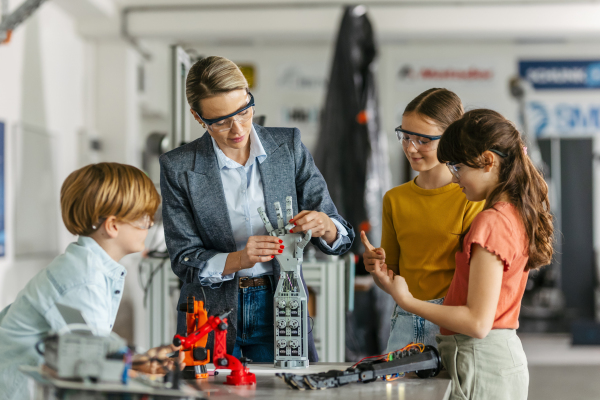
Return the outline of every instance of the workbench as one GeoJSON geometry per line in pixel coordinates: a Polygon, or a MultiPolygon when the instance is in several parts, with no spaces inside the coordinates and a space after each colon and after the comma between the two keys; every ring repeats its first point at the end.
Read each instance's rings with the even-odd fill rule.
{"type": "MultiPolygon", "coordinates": [[[[196,387],[208,392],[211,399],[217,398],[221,400],[242,398],[251,399],[277,400],[284,399],[289,400],[309,398],[313,399],[344,400],[356,399],[433,400],[445,400],[449,398],[451,382],[444,370],[438,377],[427,379],[420,379],[413,373],[392,382],[387,382],[380,380],[366,384],[360,383],[349,384],[338,388],[322,390],[310,390],[304,391],[294,390],[288,387],[283,380],[275,376],[275,372],[283,372],[299,374],[309,374],[329,371],[333,369],[342,370],[350,367],[353,363],[317,363],[312,365],[307,369],[284,370],[274,368],[272,364],[249,364],[251,372],[256,374],[257,386],[242,386],[236,387],[223,384],[230,371],[221,369],[218,376],[212,376],[207,380],[195,380],[196,387]]],[[[207,369],[212,370],[210,363],[207,369]]]]}
{"type": "MultiPolygon", "coordinates": [[[[202,380],[186,381],[194,388],[199,390],[195,396],[188,391],[178,395],[184,398],[206,398],[223,400],[234,399],[248,399],[275,400],[284,399],[289,400],[309,398],[313,399],[344,400],[356,399],[433,400],[448,400],[452,383],[444,371],[438,377],[427,379],[420,379],[414,374],[409,374],[405,377],[389,382],[378,380],[367,384],[359,383],[349,384],[335,389],[298,391],[290,388],[280,379],[274,375],[278,372],[289,372],[297,374],[308,374],[323,372],[333,369],[343,370],[349,367],[353,363],[319,363],[312,365],[307,369],[283,370],[274,368],[273,364],[250,364],[250,371],[256,374],[257,385],[247,386],[231,386],[223,384],[230,370],[219,370],[219,374],[202,380]]],[[[34,379],[36,386],[36,399],[56,399],[55,394],[56,384],[44,378],[41,369],[36,367],[23,367],[27,375],[34,379]]],[[[92,391],[98,394],[103,393],[102,384],[95,388],[78,383],[70,382],[64,387],[71,387],[71,396],[78,390],[83,395],[78,398],[91,398],[98,399],[103,397],[94,396],[90,397],[82,393],[92,391]]],[[[162,390],[151,394],[150,398],[159,398],[167,394],[162,390]]],[[[126,390],[123,386],[123,392],[129,391],[129,395],[123,398],[135,398],[130,395],[137,390],[130,386],[126,390]]],[[[209,363],[208,370],[214,370],[213,366],[209,363]]],[[[111,391],[115,393],[114,384],[111,391]]],[[[119,398],[113,394],[111,398],[119,398]]]]}

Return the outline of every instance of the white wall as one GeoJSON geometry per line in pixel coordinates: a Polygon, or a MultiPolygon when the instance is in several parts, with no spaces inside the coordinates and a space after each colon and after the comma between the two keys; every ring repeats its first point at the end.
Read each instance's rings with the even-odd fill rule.
{"type": "Polygon", "coordinates": [[[49,2],[43,6],[27,23],[15,30],[10,43],[0,46],[0,118],[6,125],[6,209],[7,255],[0,263],[0,308],[10,303],[25,283],[73,239],[63,226],[59,215],[58,200],[60,185],[64,179],[77,165],[77,132],[83,128],[82,97],[84,67],[83,56],[85,44],[78,34],[72,19],[63,10],[49,2]]]}
{"type": "MultiPolygon", "coordinates": [[[[466,109],[485,107],[495,109],[517,123],[517,102],[510,97],[508,81],[518,73],[518,60],[523,59],[550,59],[554,58],[581,59],[599,57],[600,52],[595,42],[576,41],[544,44],[528,43],[523,44],[513,41],[460,41],[448,42],[426,41],[399,43],[386,42],[380,45],[377,78],[379,89],[383,129],[388,138],[393,185],[400,184],[403,176],[402,165],[403,155],[395,137],[394,128],[400,124],[402,111],[409,101],[424,90],[433,87],[445,87],[456,92],[462,99],[466,109]],[[409,65],[416,71],[422,68],[452,69],[462,71],[474,68],[491,72],[490,79],[401,79],[398,74],[401,67],[409,65]]],[[[252,89],[257,104],[256,113],[267,115],[266,126],[295,126],[301,128],[303,140],[309,149],[313,151],[316,144],[318,125],[318,113],[324,100],[334,43],[303,43],[294,42],[286,44],[252,44],[244,46],[212,45],[198,44],[185,47],[203,55],[222,55],[236,62],[254,65],[256,73],[256,87],[252,89]],[[306,123],[288,119],[286,112],[295,108],[313,112],[306,123]]],[[[146,67],[147,81],[152,93],[146,95],[147,109],[166,110],[165,99],[169,98],[169,85],[163,85],[163,76],[169,76],[168,64],[162,60],[169,57],[168,49],[169,43],[165,41],[153,41],[149,47],[155,56],[149,65],[162,67],[146,67]]],[[[167,116],[161,117],[158,112],[148,117],[142,117],[142,137],[153,130],[168,130],[167,116]]],[[[192,122],[192,138],[196,138],[205,132],[196,122],[192,122]]]]}
{"type": "MultiPolygon", "coordinates": [[[[136,86],[138,55],[130,46],[115,38],[90,39],[80,35],[81,21],[68,11],[74,9],[79,13],[81,4],[70,0],[64,0],[58,5],[48,1],[13,33],[10,43],[0,46],[0,120],[6,125],[6,222],[7,254],[0,262],[0,309],[12,302],[29,280],[76,239],[65,228],[60,215],[59,200],[60,187],[67,175],[79,167],[93,162],[114,161],[140,166],[141,156],[139,137],[139,107],[136,86]],[[90,139],[99,139],[103,148],[99,151],[90,150],[90,139]]],[[[145,321],[143,312],[134,313],[134,309],[141,309],[141,291],[137,282],[138,255],[129,257],[122,261],[129,271],[124,298],[115,329],[134,342],[144,345],[145,321]],[[141,338],[134,337],[133,331],[140,332],[141,338]]],[[[12,2],[11,10],[18,5],[12,2]]]]}

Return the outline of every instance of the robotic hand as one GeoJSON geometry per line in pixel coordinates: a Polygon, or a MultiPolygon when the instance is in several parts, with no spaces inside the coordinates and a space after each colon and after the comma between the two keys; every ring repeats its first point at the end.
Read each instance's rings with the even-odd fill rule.
{"type": "MultiPolygon", "coordinates": [[[[313,235],[310,229],[304,234],[290,232],[294,225],[290,223],[285,224],[280,203],[274,202],[277,218],[277,229],[273,228],[262,207],[257,208],[269,235],[277,237],[283,241],[284,249],[276,258],[281,267],[279,280],[274,295],[274,308],[275,324],[274,328],[275,340],[275,366],[281,368],[304,368],[309,366],[308,353],[308,311],[307,307],[308,297],[301,280],[301,267],[303,259],[303,251],[313,235]]],[[[286,218],[289,222],[293,218],[292,197],[287,196],[286,201],[286,218]]]]}
{"type": "Polygon", "coordinates": [[[268,235],[276,237],[283,241],[284,248],[281,254],[275,256],[281,267],[282,271],[294,271],[295,267],[301,265],[303,258],[303,251],[313,235],[310,229],[303,235],[299,233],[289,233],[295,226],[288,222],[293,218],[292,197],[287,195],[286,200],[286,214],[287,226],[285,223],[281,206],[279,202],[274,202],[277,218],[277,229],[273,228],[263,208],[259,206],[258,211],[268,233],[268,235]]]}

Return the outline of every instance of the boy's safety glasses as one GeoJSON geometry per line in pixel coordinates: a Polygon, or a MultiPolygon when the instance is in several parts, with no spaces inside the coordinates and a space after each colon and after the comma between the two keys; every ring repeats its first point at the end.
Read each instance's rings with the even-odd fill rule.
{"type": "MultiPolygon", "coordinates": [[[[126,223],[138,229],[145,230],[150,229],[154,224],[150,216],[147,214],[136,220],[131,222],[127,221],[126,223]]],[[[103,217],[98,219],[98,223],[92,225],[92,229],[97,230],[104,222],[107,219],[103,217]]]]}
{"type": "Polygon", "coordinates": [[[443,136],[433,136],[425,135],[403,129],[401,125],[395,128],[396,135],[398,139],[402,144],[403,148],[408,148],[411,143],[417,151],[427,152],[437,149],[437,141],[443,136]]]}

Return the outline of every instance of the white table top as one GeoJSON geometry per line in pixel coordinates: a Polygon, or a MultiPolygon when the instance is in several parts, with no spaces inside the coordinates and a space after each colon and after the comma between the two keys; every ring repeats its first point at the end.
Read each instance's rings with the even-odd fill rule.
{"type": "MultiPolygon", "coordinates": [[[[198,389],[197,396],[207,398],[216,398],[220,400],[235,399],[252,399],[277,400],[284,399],[288,400],[312,398],[317,399],[343,400],[356,399],[381,399],[408,400],[414,399],[423,400],[448,400],[452,384],[444,372],[437,377],[428,379],[421,379],[412,374],[391,382],[379,380],[367,384],[357,383],[350,384],[337,388],[322,390],[310,390],[300,391],[289,388],[275,373],[282,372],[300,374],[309,374],[329,371],[333,369],[343,370],[349,367],[353,363],[317,363],[306,369],[277,369],[271,364],[250,364],[250,371],[256,375],[257,385],[245,386],[237,386],[223,385],[230,370],[219,370],[219,375],[211,376],[207,379],[191,381],[186,381],[190,387],[184,389],[184,393],[178,394],[184,397],[195,397],[192,388],[198,389]]],[[[37,385],[46,386],[50,385],[58,388],[84,391],[117,392],[126,392],[133,393],[148,392],[148,388],[136,381],[130,381],[130,385],[108,384],[104,383],[91,385],[77,382],[59,380],[51,378],[38,367],[20,367],[24,372],[36,381],[37,385]]],[[[168,394],[172,396],[173,392],[161,390],[151,393],[156,396],[168,394]]],[[[214,370],[214,365],[208,364],[208,370],[214,370]]]]}

